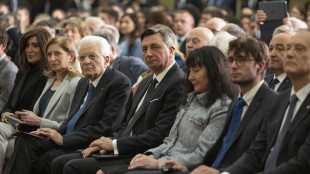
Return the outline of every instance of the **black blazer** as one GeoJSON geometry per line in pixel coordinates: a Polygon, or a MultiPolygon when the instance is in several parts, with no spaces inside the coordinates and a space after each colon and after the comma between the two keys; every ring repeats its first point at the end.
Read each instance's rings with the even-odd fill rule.
{"type": "Polygon", "coordinates": [[[310,110],[310,95],[309,93],[297,112],[290,129],[285,136],[283,143],[281,146],[280,154],[277,161],[277,167],[273,170],[269,172],[263,172],[265,162],[269,153],[274,145],[287,108],[289,104],[290,94],[291,90],[287,90],[274,99],[267,116],[262,127],[257,135],[255,140],[247,152],[232,166],[227,169],[228,173],[235,174],[256,173],[256,172],[268,174],[280,174],[310,173],[310,167],[309,163],[310,159],[310,110]]]}
{"type": "MultiPolygon", "coordinates": [[[[114,138],[117,138],[117,144],[118,150],[120,154],[134,154],[141,153],[151,148],[156,147],[162,143],[164,138],[169,134],[170,129],[174,122],[179,106],[179,99],[183,89],[183,82],[186,76],[184,72],[180,69],[176,63],[175,63],[155,89],[155,93],[149,101],[144,101],[139,110],[136,114],[139,114],[139,120],[135,124],[133,128],[133,135],[128,137],[120,137],[126,126],[125,123],[120,131],[116,133],[114,138]]],[[[138,88],[131,107],[127,119],[127,123],[132,118],[138,105],[140,101],[144,95],[154,75],[152,74],[143,80],[138,88]]]]}
{"type": "Polygon", "coordinates": [[[83,148],[87,148],[92,141],[101,137],[102,136],[111,136],[113,131],[117,130],[121,124],[126,111],[126,107],[131,91],[129,80],[121,73],[108,67],[102,76],[96,88],[94,89],[93,94],[89,102],[88,102],[76,124],[73,132],[65,135],[67,123],[75,114],[79,110],[81,105],[83,102],[89,86],[89,78],[82,78],[79,82],[76,89],[68,117],[68,121],[62,124],[58,130],[59,133],[63,135],[64,150],[83,148]]]}
{"type": "MultiPolygon", "coordinates": [[[[268,108],[273,99],[277,94],[272,90],[264,83],[257,92],[243,117],[243,118],[235,134],[231,144],[222,161],[219,168],[225,168],[233,164],[249,147],[252,141],[254,141],[255,137],[261,126],[268,108]]],[[[223,141],[227,133],[229,127],[233,112],[234,107],[236,103],[237,99],[234,99],[230,105],[228,112],[228,116],[223,131],[215,145],[207,152],[204,158],[203,165],[211,166],[215,160],[222,146],[223,141]]],[[[191,170],[200,165],[195,165],[190,167],[191,170]]]]}
{"type": "Polygon", "coordinates": [[[179,47],[180,47],[180,51],[185,55],[186,55],[186,38],[181,44],[179,47]]]}
{"type": "MultiPolygon", "coordinates": [[[[286,77],[282,82],[276,92],[281,92],[287,90],[285,89],[290,89],[292,86],[291,81],[287,75],[286,77]]],[[[269,86],[271,85],[274,75],[273,73],[268,75],[264,78],[265,81],[268,85],[269,86]]]]}
{"type": "Polygon", "coordinates": [[[120,56],[115,59],[113,64],[113,68],[119,71],[125,75],[127,76],[131,83],[131,86],[133,86],[136,82],[138,78],[141,74],[149,69],[141,59],[141,58],[129,56],[120,56]]]}
{"type": "Polygon", "coordinates": [[[40,69],[35,69],[35,70],[24,72],[26,71],[20,70],[18,71],[16,75],[16,79],[15,80],[13,89],[10,94],[8,101],[4,107],[2,112],[9,112],[13,113],[16,111],[20,111],[24,109],[32,111],[35,104],[35,103],[41,94],[47,81],[47,77],[45,77],[40,69]],[[29,85],[24,85],[27,83],[29,85]]]}

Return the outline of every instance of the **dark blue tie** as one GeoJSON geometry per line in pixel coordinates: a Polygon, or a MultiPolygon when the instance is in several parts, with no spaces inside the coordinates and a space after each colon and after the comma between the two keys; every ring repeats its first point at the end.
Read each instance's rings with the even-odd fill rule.
{"type": "Polygon", "coordinates": [[[89,86],[87,94],[87,97],[85,103],[83,105],[76,113],[72,118],[67,124],[66,129],[66,134],[73,132],[75,125],[77,121],[81,115],[81,114],[83,110],[87,104],[92,95],[92,93],[94,89],[94,87],[92,83],[90,83],[89,86]]]}
{"type": "Polygon", "coordinates": [[[233,112],[232,118],[227,132],[220,151],[217,156],[216,160],[213,163],[211,167],[217,169],[219,169],[218,168],[226,153],[229,148],[230,145],[236,131],[240,123],[241,118],[243,110],[243,106],[247,105],[243,99],[244,98],[239,98],[235,105],[233,112]]]}
{"type": "Polygon", "coordinates": [[[287,115],[286,119],[284,123],[281,131],[277,138],[276,142],[268,156],[265,164],[265,168],[264,171],[267,171],[272,169],[276,167],[277,160],[280,152],[280,148],[284,139],[285,136],[291,125],[291,122],[296,104],[296,103],[298,100],[297,96],[295,94],[291,96],[289,109],[287,115]]]}
{"type": "Polygon", "coordinates": [[[275,89],[275,85],[279,83],[280,81],[276,78],[274,78],[270,84],[269,86],[273,91],[275,89]]]}

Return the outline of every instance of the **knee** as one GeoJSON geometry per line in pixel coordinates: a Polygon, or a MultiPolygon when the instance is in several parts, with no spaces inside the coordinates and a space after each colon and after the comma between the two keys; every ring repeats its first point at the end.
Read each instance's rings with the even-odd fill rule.
{"type": "Polygon", "coordinates": [[[78,173],[76,165],[74,162],[76,160],[72,160],[68,161],[65,165],[64,163],[63,172],[64,174],[77,173],[78,173]]]}

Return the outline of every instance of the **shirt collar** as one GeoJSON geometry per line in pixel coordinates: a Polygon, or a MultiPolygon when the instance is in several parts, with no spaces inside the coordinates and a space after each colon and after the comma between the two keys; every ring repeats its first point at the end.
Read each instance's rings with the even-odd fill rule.
{"type": "Polygon", "coordinates": [[[296,95],[299,101],[301,101],[302,104],[303,102],[310,92],[310,81],[309,83],[300,89],[299,91],[295,92],[294,88],[292,86],[291,93],[291,97],[293,94],[297,94],[296,95]]]}
{"type": "Polygon", "coordinates": [[[165,76],[175,63],[175,61],[164,70],[159,74],[157,76],[154,72],[153,79],[154,79],[155,77],[159,84],[165,76]]]}
{"type": "Polygon", "coordinates": [[[283,73],[277,77],[274,75],[274,79],[277,78],[278,79],[281,84],[282,82],[282,80],[283,82],[287,75],[286,73],[285,73],[283,73]]]}
{"type": "Polygon", "coordinates": [[[182,36],[176,35],[175,34],[177,41],[180,40],[182,42],[187,38],[189,33],[186,34],[182,36]]]}
{"type": "Polygon", "coordinates": [[[92,82],[90,80],[90,84],[91,82],[95,88],[96,88],[96,87],[98,84],[100,80],[103,75],[102,73],[99,77],[92,82]]]}
{"type": "Polygon", "coordinates": [[[246,93],[242,96],[241,95],[241,91],[239,94],[238,98],[242,97],[246,103],[248,107],[250,105],[254,97],[261,86],[263,85],[264,81],[263,79],[262,81],[261,81],[252,88],[246,93]]]}
{"type": "Polygon", "coordinates": [[[6,56],[5,52],[1,58],[0,56],[0,63],[6,56]]]}

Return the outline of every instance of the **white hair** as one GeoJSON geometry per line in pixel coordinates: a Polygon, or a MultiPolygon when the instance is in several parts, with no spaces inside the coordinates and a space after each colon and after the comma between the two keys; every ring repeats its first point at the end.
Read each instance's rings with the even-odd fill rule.
{"type": "Polygon", "coordinates": [[[297,31],[300,29],[307,29],[308,28],[307,24],[303,21],[295,17],[290,17],[290,20],[296,32],[297,31]]]}
{"type": "Polygon", "coordinates": [[[113,26],[108,24],[105,24],[101,26],[99,30],[102,29],[108,29],[112,31],[112,34],[115,38],[117,42],[118,43],[120,35],[118,30],[113,26]]]}
{"type": "Polygon", "coordinates": [[[218,48],[220,50],[226,55],[227,55],[229,46],[229,42],[235,39],[236,39],[236,37],[232,35],[225,31],[220,31],[218,34],[213,37],[213,39],[209,42],[208,46],[214,46],[218,48]]]}
{"type": "Polygon", "coordinates": [[[105,23],[100,17],[90,16],[85,19],[85,23],[88,23],[90,21],[94,21],[99,24],[98,26],[100,27],[101,26],[105,24],[105,23]]]}
{"type": "Polygon", "coordinates": [[[109,56],[111,55],[111,51],[110,46],[106,40],[106,39],[103,38],[98,36],[86,36],[80,40],[77,47],[78,53],[79,54],[81,46],[86,43],[96,43],[96,45],[98,45],[100,51],[104,57],[109,56]]]}

